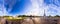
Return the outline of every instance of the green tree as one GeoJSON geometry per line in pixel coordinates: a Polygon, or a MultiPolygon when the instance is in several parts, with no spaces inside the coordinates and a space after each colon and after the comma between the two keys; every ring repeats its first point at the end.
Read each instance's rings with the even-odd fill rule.
{"type": "Polygon", "coordinates": [[[49,15],[48,18],[49,16],[49,18],[53,16],[49,15]]]}
{"type": "Polygon", "coordinates": [[[59,15],[54,16],[56,17],[60,17],[59,15]]]}

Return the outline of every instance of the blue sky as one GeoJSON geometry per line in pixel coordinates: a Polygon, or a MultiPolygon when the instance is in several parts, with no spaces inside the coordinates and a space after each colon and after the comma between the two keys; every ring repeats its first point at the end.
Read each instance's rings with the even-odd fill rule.
{"type": "Polygon", "coordinates": [[[60,15],[60,10],[59,12],[60,8],[60,0],[0,0],[0,12],[1,14],[0,15],[43,15],[44,13],[44,9],[46,14],[47,15],[53,15],[51,16],[56,15],[60,15]],[[3,14],[3,12],[4,12],[4,13],[3,14]]]}

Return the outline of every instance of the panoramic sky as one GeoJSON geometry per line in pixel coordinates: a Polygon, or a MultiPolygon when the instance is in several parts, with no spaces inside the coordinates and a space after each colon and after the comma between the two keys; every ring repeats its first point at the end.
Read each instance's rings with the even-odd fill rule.
{"type": "Polygon", "coordinates": [[[56,15],[60,15],[60,0],[0,0],[0,15],[34,15],[43,16],[44,12],[45,9],[45,14],[48,15],[52,15],[52,16],[56,15]]]}

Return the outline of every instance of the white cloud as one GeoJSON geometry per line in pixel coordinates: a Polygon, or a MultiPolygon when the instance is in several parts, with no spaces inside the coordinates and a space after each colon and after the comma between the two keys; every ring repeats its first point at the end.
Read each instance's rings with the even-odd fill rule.
{"type": "MultiPolygon", "coordinates": [[[[32,5],[29,4],[29,5],[26,7],[25,11],[26,10],[23,14],[25,14],[25,15],[43,15],[44,14],[44,9],[45,9],[45,13],[46,13],[46,15],[60,15],[60,7],[57,6],[53,4],[49,4],[49,5],[47,5],[43,2],[43,0],[31,0],[32,5]],[[53,11],[50,10],[51,7],[53,9],[53,11]],[[55,9],[57,11],[57,13],[54,12],[55,9]],[[48,10],[50,10],[49,12],[48,10]]],[[[8,12],[6,12],[6,10],[4,9],[4,13],[2,11],[0,11],[0,15],[9,15],[8,12]]],[[[58,5],[59,5],[59,2],[58,5]]],[[[2,7],[0,6],[2,8],[2,7]]],[[[5,8],[5,7],[4,8],[5,8]]]]}
{"type": "Polygon", "coordinates": [[[0,16],[7,15],[7,13],[5,9],[4,5],[0,4],[0,16]]]}
{"type": "Polygon", "coordinates": [[[39,7],[40,3],[39,5],[38,0],[31,0],[32,6],[33,7],[30,7],[28,11],[25,13],[28,15],[42,15],[43,13],[43,9],[41,8],[44,8],[40,6],[40,9],[39,7]]]}
{"type": "MultiPolygon", "coordinates": [[[[42,1],[44,0],[31,0],[32,6],[33,7],[30,7],[30,9],[25,13],[28,15],[43,15],[44,13],[44,8],[45,10],[46,15],[53,15],[51,16],[55,15],[59,15],[60,13],[59,9],[60,11],[60,7],[55,6],[57,5],[51,4],[47,5],[42,1]],[[49,8],[55,9],[53,11],[47,11],[49,10],[51,9],[49,8]],[[55,10],[58,12],[56,14],[54,11],[55,10]]],[[[29,7],[28,7],[28,8],[29,8],[29,7]]]]}

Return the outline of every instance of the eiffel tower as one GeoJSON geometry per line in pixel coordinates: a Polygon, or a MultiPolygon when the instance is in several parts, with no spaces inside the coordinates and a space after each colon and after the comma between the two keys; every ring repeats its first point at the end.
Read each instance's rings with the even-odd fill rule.
{"type": "Polygon", "coordinates": [[[44,10],[44,15],[42,16],[46,16],[45,12],[45,8],[44,10]]]}

